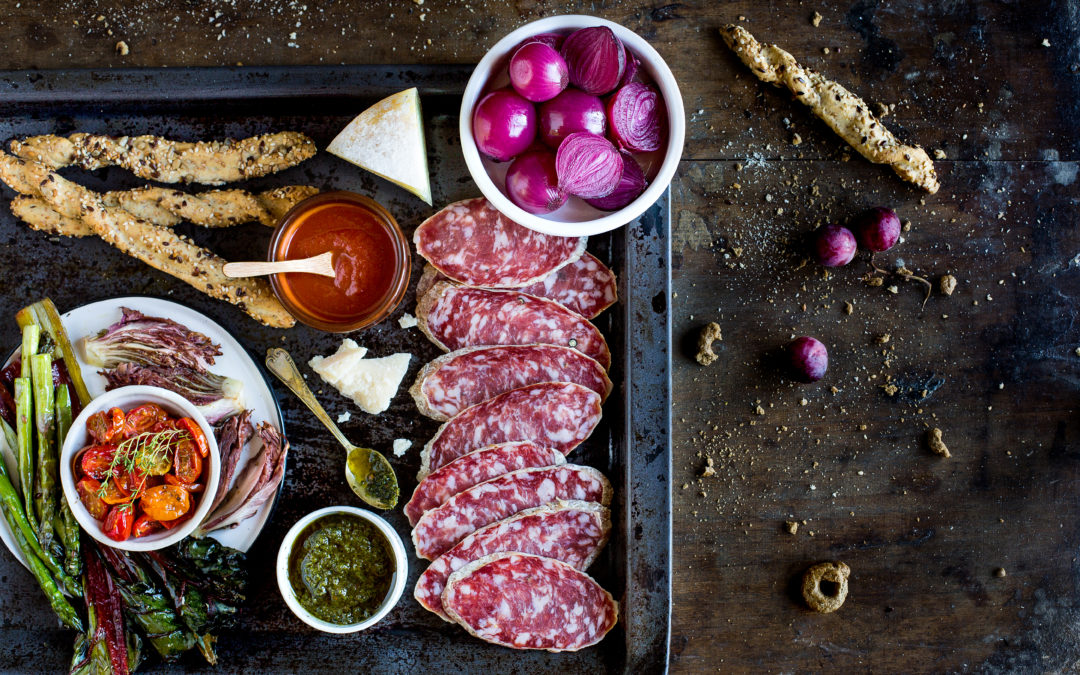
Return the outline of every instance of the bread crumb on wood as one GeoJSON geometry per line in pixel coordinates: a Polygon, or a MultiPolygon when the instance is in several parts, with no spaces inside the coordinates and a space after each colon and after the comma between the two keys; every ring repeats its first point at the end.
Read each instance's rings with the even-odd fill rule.
{"type": "Polygon", "coordinates": [[[995,569],[994,574],[995,577],[1002,578],[1007,576],[1007,572],[1004,568],[998,567],[1000,568],[995,569]]]}
{"type": "Polygon", "coordinates": [[[886,344],[890,342],[891,338],[890,334],[886,333],[886,334],[879,335],[876,339],[876,344],[886,344]]]}
{"type": "Polygon", "coordinates": [[[811,22],[812,26],[817,27],[822,23],[823,17],[819,12],[815,11],[811,18],[811,22]]]}
{"type": "Polygon", "coordinates": [[[899,389],[896,385],[890,384],[885,385],[881,385],[887,395],[891,397],[896,395],[899,391],[899,389]]]}
{"type": "Polygon", "coordinates": [[[843,312],[847,315],[851,315],[853,312],[853,304],[850,302],[845,302],[843,312]]]}
{"type": "Polygon", "coordinates": [[[121,56],[127,56],[130,52],[129,48],[125,41],[118,41],[115,46],[116,52],[121,56]]]}
{"type": "Polygon", "coordinates": [[[698,351],[695,358],[700,365],[707,366],[714,362],[719,357],[712,349],[713,341],[722,340],[721,328],[716,322],[709,322],[701,331],[698,341],[698,351]]]}
{"type": "Polygon", "coordinates": [[[946,159],[947,157],[946,153],[940,149],[935,149],[933,152],[935,159],[942,160],[946,159]]]}
{"type": "Polygon", "coordinates": [[[715,475],[716,473],[714,466],[714,460],[710,457],[706,457],[706,464],[701,474],[702,477],[710,477],[715,475]]]}
{"type": "Polygon", "coordinates": [[[933,428],[927,434],[928,444],[931,451],[945,458],[951,458],[951,453],[943,441],[941,428],[933,428]]]}
{"type": "Polygon", "coordinates": [[[957,287],[957,280],[952,274],[944,274],[939,281],[939,289],[942,294],[947,296],[951,296],[957,287]]]}
{"type": "Polygon", "coordinates": [[[802,587],[802,594],[808,606],[817,613],[830,613],[839,609],[844,603],[848,590],[849,566],[844,563],[827,562],[814,565],[808,569],[804,575],[802,587]]]}
{"type": "Polygon", "coordinates": [[[799,523],[796,521],[785,521],[785,529],[788,534],[794,535],[798,532],[799,523]]]}

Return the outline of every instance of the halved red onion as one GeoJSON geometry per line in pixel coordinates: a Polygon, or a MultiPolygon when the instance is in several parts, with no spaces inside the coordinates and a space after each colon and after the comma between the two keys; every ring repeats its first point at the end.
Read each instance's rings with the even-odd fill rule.
{"type": "Polygon", "coordinates": [[[498,161],[508,161],[528,148],[535,141],[537,125],[535,108],[531,103],[520,96],[510,88],[503,88],[490,93],[481,99],[476,108],[473,120],[473,135],[478,148],[481,152],[498,161]]]}
{"type": "Polygon", "coordinates": [[[619,89],[607,102],[607,116],[611,126],[611,134],[620,147],[631,152],[649,152],[659,149],[666,131],[666,115],[662,100],[656,90],[650,86],[639,82],[632,82],[619,89]]]}
{"type": "Polygon", "coordinates": [[[564,137],[576,132],[587,132],[602,136],[606,134],[607,120],[604,105],[600,98],[573,87],[569,87],[558,95],[540,106],[538,118],[540,140],[554,150],[558,149],[564,137]]]}
{"type": "Polygon", "coordinates": [[[588,204],[598,209],[608,211],[617,211],[628,205],[644,192],[647,185],[647,181],[641,167],[632,156],[623,156],[623,171],[619,182],[614,191],[605,197],[585,200],[588,204]]]}
{"type": "Polygon", "coordinates": [[[613,144],[604,137],[584,132],[569,134],[562,142],[556,155],[556,168],[559,188],[565,192],[586,199],[594,199],[608,196],[617,188],[623,172],[623,158],[613,144]]]}
{"type": "Polygon", "coordinates": [[[568,65],[570,82],[584,91],[596,95],[605,95],[614,89],[619,83],[624,73],[626,56],[622,43],[610,28],[602,25],[578,30],[568,36],[563,44],[561,52],[568,65]]]}
{"type": "Polygon", "coordinates": [[[634,79],[640,66],[640,61],[624,44],[625,60],[626,60],[624,72],[619,84],[621,86],[628,84],[634,79]]]}
{"type": "Polygon", "coordinates": [[[521,153],[510,165],[506,175],[506,194],[512,202],[527,212],[535,214],[544,214],[557,210],[567,201],[568,195],[559,188],[557,175],[555,154],[542,146],[521,153]]]}
{"type": "Polygon", "coordinates": [[[525,99],[535,102],[547,101],[555,97],[568,86],[568,68],[566,62],[556,50],[541,42],[532,42],[524,45],[515,52],[509,63],[509,76],[514,90],[525,99]]]}

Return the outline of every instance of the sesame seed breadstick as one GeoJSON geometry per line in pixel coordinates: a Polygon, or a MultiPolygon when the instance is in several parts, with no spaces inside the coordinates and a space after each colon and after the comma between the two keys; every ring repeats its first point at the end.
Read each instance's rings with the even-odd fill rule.
{"type": "Polygon", "coordinates": [[[15,216],[29,225],[32,229],[59,236],[76,237],[86,237],[95,235],[93,229],[79,218],[70,218],[59,213],[41,198],[26,195],[19,195],[11,200],[10,205],[11,211],[15,216]]]}
{"type": "Polygon", "coordinates": [[[106,205],[100,194],[61,177],[40,164],[0,153],[0,179],[15,189],[40,198],[62,218],[79,220],[109,244],[159,270],[171,275],[216,298],[229,301],[257,320],[269,326],[287,328],[296,322],[275,297],[268,283],[263,278],[231,279],[222,274],[223,259],[167,228],[136,218],[119,207],[106,205]]]}
{"type": "Polygon", "coordinates": [[[237,140],[194,142],[173,141],[157,136],[115,137],[82,133],[76,133],[69,136],[43,135],[11,141],[11,152],[24,159],[40,162],[52,170],[74,165],[89,170],[110,166],[120,166],[143,178],[164,183],[195,183],[218,185],[267,175],[291,167],[313,156],[317,150],[313,141],[300,132],[279,132],[237,140]]]}
{"type": "Polygon", "coordinates": [[[900,177],[917,185],[931,193],[938,192],[939,184],[933,162],[922,147],[902,144],[871,112],[863,100],[837,83],[799,64],[791,54],[773,45],[760,43],[741,26],[729,25],[719,31],[727,44],[754,73],[762,81],[779,86],[786,86],[792,93],[850,145],[871,162],[890,165],[900,177]]]}

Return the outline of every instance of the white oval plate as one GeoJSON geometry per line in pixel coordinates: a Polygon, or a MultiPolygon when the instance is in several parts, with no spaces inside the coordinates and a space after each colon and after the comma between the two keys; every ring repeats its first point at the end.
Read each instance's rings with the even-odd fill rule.
{"type": "MultiPolygon", "coordinates": [[[[255,426],[267,420],[285,435],[282,416],[274,395],[263,373],[241,345],[221,326],[201,313],[180,304],[157,298],[138,296],[130,296],[105,300],[82,306],[62,314],[63,324],[73,345],[86,336],[95,334],[121,319],[121,306],[133,309],[150,316],[166,317],[208,337],[221,348],[222,354],[216,357],[211,372],[241,380],[244,384],[244,395],[247,408],[252,410],[251,423],[255,426]]],[[[235,528],[213,531],[209,536],[230,547],[246,552],[253,544],[269,518],[278,497],[267,502],[255,515],[241,522],[235,528]]],[[[104,393],[106,383],[96,367],[86,365],[76,346],[75,350],[89,394],[94,397],[104,393]]],[[[25,567],[26,562],[16,543],[5,519],[0,518],[0,539],[25,567]]],[[[240,456],[237,472],[260,446],[257,435],[240,456]]]]}

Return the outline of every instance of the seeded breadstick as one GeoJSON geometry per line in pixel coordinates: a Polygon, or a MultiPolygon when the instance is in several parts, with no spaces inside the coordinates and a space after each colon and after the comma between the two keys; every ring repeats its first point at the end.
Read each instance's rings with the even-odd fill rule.
{"type": "Polygon", "coordinates": [[[231,279],[224,276],[221,269],[225,261],[167,228],[136,218],[118,207],[105,205],[101,195],[63,178],[39,164],[0,153],[0,179],[11,187],[42,199],[62,218],[79,220],[105,241],[122,251],[189,284],[213,297],[231,302],[260,322],[273,327],[290,327],[296,322],[274,296],[269,284],[263,279],[231,279]]]}
{"type": "Polygon", "coordinates": [[[890,165],[898,175],[932,193],[938,192],[939,185],[933,163],[923,148],[902,144],[871,112],[863,100],[840,85],[800,65],[791,54],[773,45],[759,43],[748,31],[739,26],[729,25],[719,31],[726,43],[754,73],[762,81],[779,86],[785,86],[831,128],[870,162],[890,165]]]}
{"type": "Polygon", "coordinates": [[[299,132],[279,132],[237,140],[190,142],[173,141],[157,136],[116,137],[78,133],[68,136],[44,135],[11,142],[11,152],[22,158],[39,162],[52,170],[74,165],[89,170],[110,166],[120,166],[145,179],[166,183],[195,183],[218,185],[267,175],[293,166],[313,156],[317,150],[314,141],[299,132]]]}

